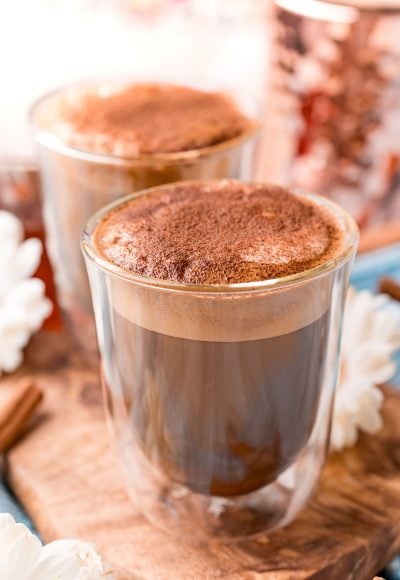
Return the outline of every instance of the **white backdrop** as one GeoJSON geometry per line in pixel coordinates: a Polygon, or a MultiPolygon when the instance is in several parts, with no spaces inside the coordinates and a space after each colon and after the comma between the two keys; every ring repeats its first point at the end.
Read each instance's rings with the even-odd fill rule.
{"type": "Polygon", "coordinates": [[[105,75],[129,75],[135,78],[168,78],[178,80],[190,76],[215,80],[220,85],[244,89],[260,97],[264,92],[268,44],[266,31],[268,0],[0,0],[0,64],[2,80],[0,94],[0,158],[31,155],[33,150],[27,123],[27,113],[32,102],[43,93],[68,82],[105,75]]]}

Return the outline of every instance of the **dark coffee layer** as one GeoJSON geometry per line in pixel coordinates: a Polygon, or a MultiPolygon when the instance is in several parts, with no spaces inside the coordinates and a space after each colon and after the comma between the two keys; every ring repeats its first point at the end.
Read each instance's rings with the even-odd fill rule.
{"type": "Polygon", "coordinates": [[[222,342],[187,340],[149,331],[135,325],[119,314],[113,318],[115,335],[124,347],[115,351],[116,376],[125,378],[117,387],[125,396],[126,409],[135,440],[149,461],[170,479],[200,493],[222,496],[234,496],[249,493],[271,482],[294,461],[307,442],[314,424],[324,375],[328,316],[324,316],[307,326],[289,334],[254,341],[222,342]]]}
{"type": "Polygon", "coordinates": [[[281,187],[225,181],[175,184],[130,201],[107,216],[99,225],[93,236],[98,250],[106,259],[128,271],[160,279],[197,284],[241,283],[271,279],[301,272],[319,265],[337,254],[343,243],[342,229],[332,213],[308,199],[281,187]]]}
{"type": "Polygon", "coordinates": [[[71,145],[93,152],[114,154],[121,156],[136,157],[145,155],[180,152],[208,147],[237,137],[250,128],[251,123],[238,109],[234,102],[226,94],[205,92],[182,86],[162,84],[138,84],[105,95],[88,91],[77,98],[63,101],[59,114],[61,118],[63,131],[69,128],[66,138],[71,145]]]}

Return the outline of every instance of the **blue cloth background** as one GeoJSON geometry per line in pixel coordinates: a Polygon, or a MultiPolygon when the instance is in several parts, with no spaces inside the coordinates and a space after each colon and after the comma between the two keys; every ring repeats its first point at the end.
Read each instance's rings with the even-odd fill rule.
{"type": "MultiPolygon", "coordinates": [[[[400,279],[400,243],[387,248],[371,252],[358,258],[355,264],[352,276],[352,285],[358,290],[365,289],[375,292],[377,288],[378,281],[381,276],[389,275],[400,279]]],[[[0,483],[0,512],[8,512],[12,514],[17,521],[25,523],[34,531],[32,523],[27,515],[15,499],[5,483],[0,483]]],[[[381,574],[386,580],[400,580],[400,556],[393,560],[381,574]]],[[[391,382],[400,388],[400,353],[398,353],[397,359],[397,370],[396,377],[391,382]]]]}

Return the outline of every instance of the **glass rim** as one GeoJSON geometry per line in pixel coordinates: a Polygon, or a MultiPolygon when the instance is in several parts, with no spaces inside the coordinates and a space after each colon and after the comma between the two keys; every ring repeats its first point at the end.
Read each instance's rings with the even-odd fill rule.
{"type": "MultiPolygon", "coordinates": [[[[282,288],[307,282],[335,270],[352,258],[359,241],[359,230],[353,218],[345,210],[335,203],[320,195],[308,192],[292,187],[278,186],[283,189],[316,202],[319,205],[329,210],[340,219],[344,234],[344,246],[339,253],[318,266],[290,275],[258,281],[227,284],[194,284],[155,278],[127,271],[104,258],[97,250],[92,240],[92,235],[98,225],[108,213],[124,205],[134,199],[159,191],[163,191],[173,186],[187,184],[207,183],[211,185],[223,181],[238,183],[242,181],[230,179],[231,180],[201,180],[181,181],[148,188],[128,195],[118,199],[98,210],[87,222],[81,234],[81,246],[84,256],[97,266],[101,270],[115,277],[144,286],[173,291],[181,291],[199,294],[224,294],[251,293],[282,288]]],[[[258,185],[267,187],[272,184],[258,182],[251,182],[258,185]]]]}
{"type": "Polygon", "coordinates": [[[98,79],[74,82],[66,84],[45,93],[34,102],[29,111],[29,121],[33,131],[33,136],[36,143],[56,152],[72,158],[95,163],[122,166],[148,166],[160,164],[168,165],[190,163],[202,158],[210,157],[234,149],[256,137],[262,128],[261,113],[261,104],[254,95],[228,87],[216,86],[202,89],[189,79],[185,81],[161,79],[136,79],[128,77],[106,77],[98,79]],[[114,154],[93,152],[70,145],[47,128],[43,127],[38,119],[41,109],[49,100],[70,90],[87,87],[97,90],[108,85],[125,86],[132,84],[146,84],[144,83],[171,84],[196,88],[208,92],[219,92],[224,93],[233,98],[239,109],[243,112],[250,122],[248,129],[239,135],[216,144],[201,148],[169,153],[160,153],[135,157],[122,156],[114,154]],[[257,112],[252,115],[247,114],[240,105],[236,96],[241,96],[252,100],[257,112]]]}

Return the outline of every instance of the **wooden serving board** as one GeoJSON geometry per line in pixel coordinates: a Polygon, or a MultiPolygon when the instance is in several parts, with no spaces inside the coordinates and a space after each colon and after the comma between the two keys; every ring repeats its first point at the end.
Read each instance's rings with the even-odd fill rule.
{"type": "Polygon", "coordinates": [[[11,388],[21,375],[28,373],[36,377],[45,391],[46,397],[42,410],[31,430],[8,455],[8,476],[15,493],[25,506],[46,541],[62,537],[77,537],[95,543],[105,558],[127,570],[126,577],[152,579],[207,579],[222,578],[252,580],[260,579],[279,580],[319,579],[324,580],[368,580],[384,566],[400,547],[400,393],[385,388],[384,429],[377,437],[363,436],[357,447],[331,458],[313,500],[292,525],[275,533],[238,543],[224,544],[213,542],[202,546],[176,540],[151,526],[127,498],[110,445],[102,409],[101,395],[96,372],[84,367],[67,348],[60,335],[43,333],[33,343],[25,367],[16,374],[0,380],[0,394],[11,388]]]}

